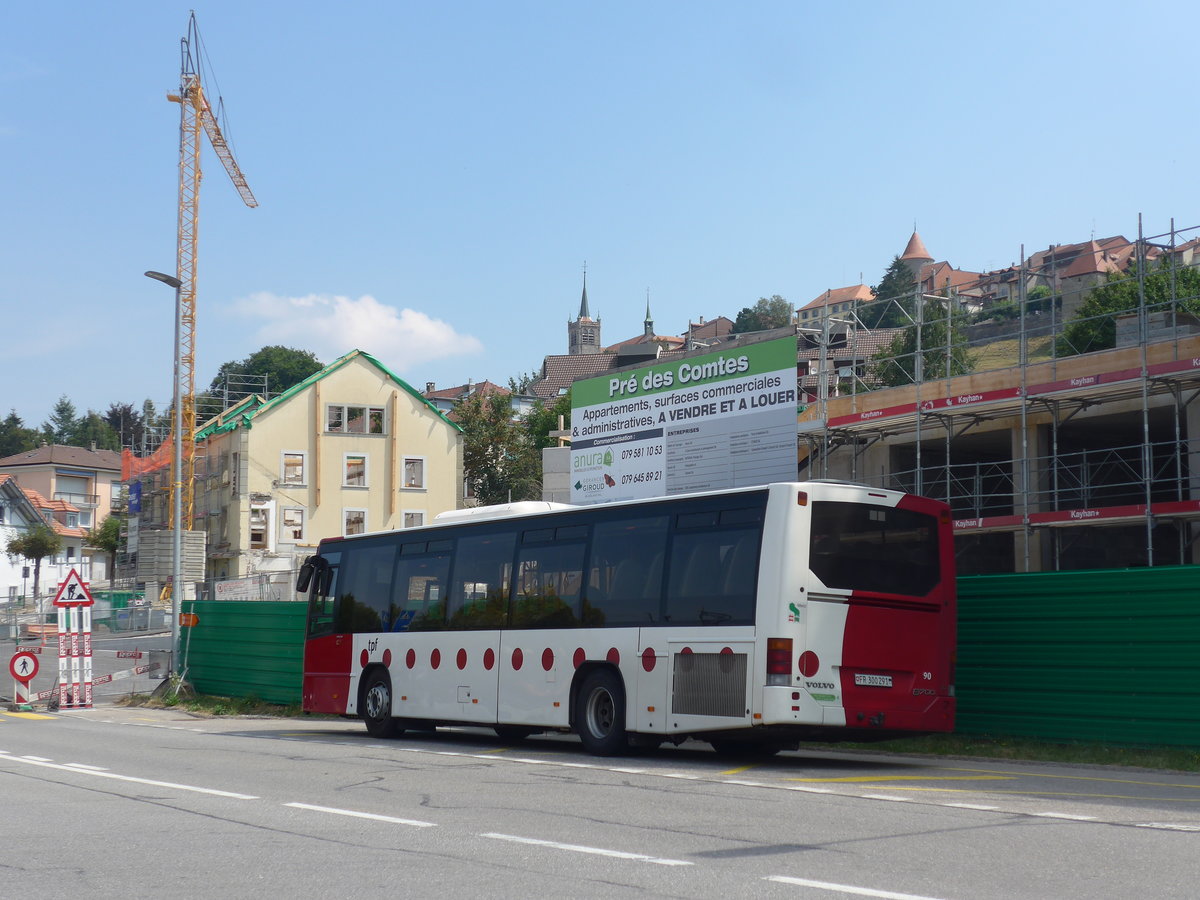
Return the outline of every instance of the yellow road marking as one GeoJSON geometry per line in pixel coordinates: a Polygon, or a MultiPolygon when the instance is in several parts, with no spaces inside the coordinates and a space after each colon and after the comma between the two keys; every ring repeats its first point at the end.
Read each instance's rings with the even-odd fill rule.
{"type": "Polygon", "coordinates": [[[883,775],[879,776],[856,776],[825,778],[791,778],[786,780],[791,781],[821,783],[864,783],[910,781],[969,781],[992,780],[1012,780],[1014,776],[994,775],[972,776],[946,776],[883,775]]]}
{"type": "Polygon", "coordinates": [[[52,716],[44,715],[30,712],[2,712],[3,715],[16,718],[33,719],[52,719],[56,717],[52,716]]]}
{"type": "Polygon", "coordinates": [[[758,767],[758,764],[749,764],[721,772],[722,775],[736,775],[758,767]]]}
{"type": "Polygon", "coordinates": [[[1093,781],[1106,783],[1129,784],[1162,787],[1181,787],[1200,791],[1200,783],[1174,783],[1129,779],[1107,778],[1090,776],[1058,775],[1030,772],[1013,775],[1009,773],[998,773],[994,770],[956,768],[951,771],[990,773],[1001,774],[1008,778],[1020,777],[1054,779],[1084,781],[1093,781]]]}
{"type": "MultiPolygon", "coordinates": [[[[1014,790],[992,790],[988,789],[986,794],[1001,794],[1019,796],[1059,797],[1101,799],[1144,800],[1148,798],[1140,795],[1125,795],[1068,791],[1014,790]]],[[[1165,801],[1187,803],[1200,803],[1200,797],[1159,797],[1149,798],[1156,802],[1165,801]]],[[[892,790],[903,791],[935,791],[940,789],[934,788],[921,788],[897,787],[892,790]]],[[[969,791],[955,790],[956,793],[979,793],[969,791]]],[[[952,789],[943,789],[949,791],[952,789]]]]}

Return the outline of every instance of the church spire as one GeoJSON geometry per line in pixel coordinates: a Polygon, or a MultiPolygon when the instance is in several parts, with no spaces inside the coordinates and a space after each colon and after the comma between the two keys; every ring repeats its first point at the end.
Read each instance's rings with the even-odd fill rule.
{"type": "Polygon", "coordinates": [[[591,319],[588,303],[586,280],[586,260],[583,269],[583,286],[581,302],[579,314],[579,319],[591,319]]]}
{"type": "Polygon", "coordinates": [[[646,293],[646,310],[644,324],[644,336],[647,338],[652,338],[654,334],[654,325],[650,309],[649,289],[647,286],[646,293]]]}

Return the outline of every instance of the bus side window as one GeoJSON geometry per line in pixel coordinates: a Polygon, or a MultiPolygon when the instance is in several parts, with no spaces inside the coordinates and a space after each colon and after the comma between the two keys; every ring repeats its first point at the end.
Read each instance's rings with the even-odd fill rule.
{"type": "Polygon", "coordinates": [[[377,632],[385,629],[390,612],[395,558],[397,549],[395,545],[385,544],[374,545],[366,544],[343,550],[344,557],[336,603],[334,628],[336,632],[344,633],[377,632]]]}
{"type": "Polygon", "coordinates": [[[618,627],[650,625],[660,621],[661,601],[662,561],[666,548],[669,520],[667,515],[602,521],[596,524],[588,567],[589,576],[583,606],[584,625],[618,627]]]}
{"type": "Polygon", "coordinates": [[[449,578],[450,556],[447,552],[418,555],[402,555],[397,567],[390,631],[405,631],[435,630],[444,627],[446,613],[445,596],[449,578]]]}
{"type": "Polygon", "coordinates": [[[542,536],[529,531],[523,537],[523,541],[529,541],[522,546],[518,560],[517,592],[514,598],[510,620],[510,628],[563,628],[579,626],[581,617],[580,607],[586,530],[571,542],[535,542],[542,536]]]}
{"type": "Polygon", "coordinates": [[[759,530],[742,527],[728,529],[715,526],[691,531],[678,531],[673,537],[666,602],[667,608],[666,620],[674,625],[752,624],[754,620],[759,540],[759,530]]]}
{"type": "Polygon", "coordinates": [[[446,627],[453,630],[497,629],[502,627],[506,615],[511,583],[515,533],[493,532],[458,539],[448,599],[448,617],[446,627]]]}

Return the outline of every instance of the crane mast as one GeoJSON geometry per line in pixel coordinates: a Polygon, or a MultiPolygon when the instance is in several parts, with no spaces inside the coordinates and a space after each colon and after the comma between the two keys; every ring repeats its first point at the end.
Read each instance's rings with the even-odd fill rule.
{"type": "MultiPolygon", "coordinates": [[[[200,76],[200,44],[194,13],[189,18],[188,36],[181,40],[181,78],[179,94],[167,94],[167,99],[181,106],[179,166],[177,272],[179,283],[179,346],[182,423],[182,471],[173,473],[172,490],[182,490],[181,515],[183,529],[192,530],[194,517],[195,435],[196,422],[195,401],[196,291],[200,185],[202,180],[201,155],[203,131],[246,205],[255,208],[258,204],[236,161],[205,95],[200,76]]],[[[172,499],[169,525],[174,528],[174,504],[172,499]]]]}

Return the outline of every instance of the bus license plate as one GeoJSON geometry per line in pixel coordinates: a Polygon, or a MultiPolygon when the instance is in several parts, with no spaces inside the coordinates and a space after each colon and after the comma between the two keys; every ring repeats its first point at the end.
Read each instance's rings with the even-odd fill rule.
{"type": "Polygon", "coordinates": [[[865,674],[855,673],[855,684],[858,686],[868,686],[885,687],[889,688],[893,686],[893,680],[891,675],[865,674]]]}

